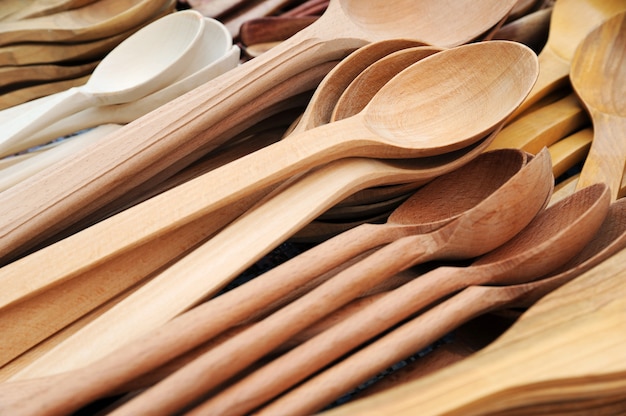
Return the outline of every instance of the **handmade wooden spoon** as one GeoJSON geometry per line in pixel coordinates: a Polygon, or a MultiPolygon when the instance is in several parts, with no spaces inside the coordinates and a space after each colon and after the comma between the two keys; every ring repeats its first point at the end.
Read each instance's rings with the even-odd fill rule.
{"type": "Polygon", "coordinates": [[[200,42],[194,49],[204,52],[195,54],[172,83],[154,92],[136,100],[120,104],[101,105],[88,108],[64,118],[35,132],[22,140],[11,148],[13,152],[24,150],[81,130],[104,124],[127,124],[207,81],[220,75],[238,65],[240,52],[239,48],[232,45],[232,40],[222,24],[215,20],[205,18],[205,25],[200,42]]]}
{"type": "Polygon", "coordinates": [[[51,94],[67,90],[69,88],[80,86],[84,85],[88,80],[90,75],[80,77],[67,80],[44,83],[22,88],[0,95],[0,109],[4,110],[17,105],[25,103],[31,100],[41,98],[51,94]]]}
{"type": "Polygon", "coordinates": [[[350,301],[397,272],[420,262],[440,258],[458,258],[471,257],[491,250],[509,239],[530,222],[546,201],[552,187],[551,176],[547,154],[544,153],[525,167],[506,184],[516,182],[515,186],[503,186],[453,221],[428,234],[404,237],[380,249],[355,265],[344,270],[308,293],[274,313],[249,329],[240,333],[173,374],[118,410],[119,414],[137,414],[157,407],[170,413],[190,403],[266,354],[291,336],[350,301]],[[410,245],[409,254],[403,255],[399,262],[377,253],[389,254],[388,248],[399,244],[404,248],[410,245]],[[193,386],[186,386],[187,382],[195,371],[210,371],[211,377],[193,386]],[[517,202],[520,190],[531,183],[533,190],[528,192],[517,202]],[[505,200],[512,210],[497,210],[505,200]],[[249,352],[241,358],[238,352],[245,349],[249,352]],[[233,354],[239,357],[236,363],[229,359],[233,354]],[[528,210],[512,208],[525,205],[528,210]],[[253,352],[247,347],[255,343],[253,352]],[[159,396],[158,403],[153,401],[155,396],[159,396]],[[494,223],[502,225],[495,230],[494,223]],[[163,395],[163,388],[170,393],[163,395]],[[538,188],[546,192],[535,192],[538,188]],[[386,259],[381,265],[380,258],[386,259]]]}
{"type": "Polygon", "coordinates": [[[540,68],[540,74],[530,94],[521,106],[514,113],[512,117],[516,117],[538,100],[553,91],[567,84],[570,68],[570,63],[579,44],[589,32],[613,15],[626,10],[626,3],[622,0],[560,0],[554,4],[552,12],[548,39],[546,44],[539,54],[540,68]]]}
{"type": "Polygon", "coordinates": [[[154,15],[164,4],[167,0],[150,1],[144,0],[100,0],[76,9],[56,13],[51,15],[3,23],[0,29],[0,45],[25,42],[77,42],[98,39],[118,34],[138,25],[148,17],[154,15]]]}
{"type": "Polygon", "coordinates": [[[293,126],[285,132],[285,136],[302,132],[326,124],[330,122],[333,109],[342,93],[354,79],[360,73],[376,61],[393,52],[412,47],[423,46],[421,42],[408,39],[390,39],[369,44],[360,48],[353,52],[340,62],[319,84],[301,116],[293,126]]]}
{"type": "Polygon", "coordinates": [[[0,13],[0,19],[4,21],[12,21],[48,15],[64,11],[82,7],[94,2],[96,0],[59,0],[31,2],[26,4],[22,1],[16,0],[15,1],[5,0],[2,5],[0,13]]]}
{"type": "Polygon", "coordinates": [[[425,415],[445,414],[458,415],[471,415],[507,412],[507,408],[541,403],[559,398],[559,391],[571,386],[578,387],[578,397],[569,397],[570,401],[583,397],[598,397],[603,391],[593,389],[595,380],[622,381],[621,391],[623,396],[624,353],[623,344],[625,304],[623,263],[626,259],[626,249],[618,253],[545,297],[534,305],[502,336],[489,346],[463,361],[424,378],[398,387],[383,394],[338,409],[330,414],[379,414],[386,411],[395,414],[413,414],[416,410],[425,415]]]}
{"type": "Polygon", "coordinates": [[[611,196],[613,200],[617,199],[620,190],[626,159],[626,53],[626,13],[621,13],[608,20],[590,33],[579,46],[573,58],[570,76],[574,89],[581,98],[591,117],[594,130],[594,136],[589,153],[583,166],[577,186],[577,190],[597,182],[606,182],[611,189],[611,196]]]}
{"type": "Polygon", "coordinates": [[[17,143],[46,125],[91,106],[118,104],[139,99],[172,83],[191,62],[202,37],[205,21],[199,13],[189,10],[168,15],[141,29],[125,40],[107,55],[94,70],[85,86],[70,89],[60,94],[12,120],[4,124],[0,145],[2,150],[0,154],[12,154],[17,143]],[[146,56],[159,58],[146,59],[146,56]]]}
{"type": "Polygon", "coordinates": [[[548,148],[551,156],[553,167],[553,174],[557,179],[580,162],[584,161],[589,150],[593,137],[593,131],[591,127],[588,127],[572,134],[560,140],[552,145],[548,148]]]}
{"type": "MultiPolygon", "coordinates": [[[[503,286],[483,285],[471,286],[420,315],[371,345],[356,353],[276,400],[262,410],[259,414],[270,414],[274,412],[282,414],[296,414],[311,413],[390,366],[426,347],[460,325],[479,315],[499,309],[514,307],[528,307],[547,294],[595,266],[626,247],[626,200],[621,200],[611,205],[604,221],[589,243],[576,256],[553,272],[534,281],[503,286]]],[[[531,273],[525,277],[517,276],[518,281],[536,279],[536,274],[531,273]]],[[[561,249],[553,243],[548,250],[557,250],[561,249]]],[[[350,319],[363,321],[365,314],[350,319]]],[[[564,210],[564,201],[559,208],[555,207],[549,210],[564,210]]],[[[272,380],[276,378],[278,369],[274,368],[272,380]]],[[[544,256],[550,256],[550,251],[544,251],[544,256]]],[[[577,196],[570,196],[570,203],[577,196]]],[[[254,389],[248,382],[249,388],[254,389]]]]}
{"type": "Polygon", "coordinates": [[[235,134],[245,129],[237,130],[241,120],[229,118],[231,114],[255,97],[260,96],[274,85],[317,64],[342,58],[350,51],[371,42],[398,37],[413,38],[440,46],[452,46],[473,39],[500,20],[508,11],[515,1],[492,0],[477,7],[474,1],[464,0],[443,7],[438,0],[404,0],[390,9],[385,1],[368,2],[366,8],[360,0],[333,0],[321,18],[267,54],[248,62],[216,80],[208,83],[163,107],[159,111],[125,127],[104,143],[69,162],[49,176],[41,176],[29,186],[20,186],[18,191],[5,193],[0,204],[2,223],[2,257],[6,259],[9,253],[16,254],[43,237],[48,237],[162,172],[169,167],[186,159],[200,148],[216,147],[215,135],[232,128],[235,134]],[[34,191],[43,186],[47,191],[34,191]]]}
{"type": "Polygon", "coordinates": [[[376,93],[390,80],[397,74],[409,66],[420,60],[425,58],[442,50],[441,48],[429,46],[418,46],[416,47],[403,49],[388,55],[380,59],[361,72],[343,91],[337,101],[331,115],[331,121],[338,121],[349,117],[362,111],[376,93]]]}

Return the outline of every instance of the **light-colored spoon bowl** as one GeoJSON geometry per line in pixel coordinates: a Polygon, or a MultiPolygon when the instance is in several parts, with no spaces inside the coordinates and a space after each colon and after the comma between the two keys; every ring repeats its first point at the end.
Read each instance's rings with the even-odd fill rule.
{"type": "Polygon", "coordinates": [[[70,89],[39,106],[9,122],[4,124],[0,144],[2,150],[1,154],[11,154],[15,143],[35,132],[42,127],[90,106],[117,104],[138,99],[171,83],[192,61],[201,38],[205,22],[201,15],[194,11],[183,11],[168,15],[144,27],[122,42],[107,55],[94,70],[87,83],[83,86],[70,89]],[[145,57],[160,57],[155,59],[145,57]]]}

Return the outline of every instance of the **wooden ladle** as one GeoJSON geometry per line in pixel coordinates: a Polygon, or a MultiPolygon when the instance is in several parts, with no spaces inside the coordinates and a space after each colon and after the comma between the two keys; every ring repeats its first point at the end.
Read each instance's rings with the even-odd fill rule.
{"type": "Polygon", "coordinates": [[[574,54],[570,76],[573,87],[587,109],[592,119],[594,134],[591,146],[578,180],[577,190],[597,182],[604,182],[610,186],[612,200],[616,200],[619,195],[626,162],[626,53],[626,13],[620,13],[611,18],[590,33],[581,43],[574,54]]]}
{"type": "Polygon", "coordinates": [[[228,118],[234,111],[280,82],[315,65],[345,57],[348,52],[372,42],[398,37],[411,38],[444,47],[458,45],[474,38],[501,20],[516,0],[492,0],[479,4],[469,0],[459,1],[444,6],[437,0],[403,0],[390,9],[385,1],[368,2],[366,6],[360,0],[332,0],[321,18],[271,51],[196,89],[192,93],[171,102],[158,111],[124,127],[104,143],[85,152],[52,173],[34,178],[28,186],[21,186],[2,195],[0,205],[2,246],[0,258],[13,257],[42,237],[48,237],[162,172],[200,149],[216,146],[214,132],[231,128],[236,130],[241,120],[228,118]],[[37,191],[42,186],[46,191],[37,191]]]}
{"type": "MultiPolygon", "coordinates": [[[[455,328],[475,317],[493,310],[514,307],[529,307],[545,295],[599,264],[626,246],[626,200],[620,200],[611,205],[606,218],[590,242],[576,256],[553,272],[534,281],[509,285],[485,285],[469,286],[458,294],[418,316],[378,341],[345,359],[341,362],[281,397],[262,410],[260,414],[270,414],[274,412],[285,414],[296,414],[311,413],[371,377],[431,344],[455,328]]],[[[529,275],[525,278],[531,280],[535,276],[529,275]]],[[[559,249],[554,244],[550,249],[559,249]]],[[[562,204],[558,210],[564,209],[562,204]]],[[[273,372],[273,380],[277,373],[273,372]]]]}
{"type": "Polygon", "coordinates": [[[539,54],[540,72],[536,83],[524,103],[514,112],[513,117],[518,116],[541,98],[567,84],[571,61],[579,44],[589,32],[613,15],[626,10],[626,3],[622,0],[560,0],[554,4],[552,12],[549,32],[547,42],[539,54]]]}
{"type": "Polygon", "coordinates": [[[188,10],[168,15],[139,30],[116,47],[98,64],[86,84],[55,95],[54,99],[46,100],[29,111],[4,124],[0,144],[2,150],[0,154],[12,154],[17,143],[45,126],[88,107],[123,103],[139,99],[172,83],[193,60],[196,48],[203,36],[205,21],[198,12],[188,10]],[[160,58],[146,60],[146,56],[160,58]]]}
{"type": "Polygon", "coordinates": [[[94,2],[94,0],[58,0],[37,2],[33,2],[26,4],[20,0],[5,0],[0,11],[0,20],[5,21],[12,21],[49,15],[63,11],[78,8],[94,2]]]}
{"type": "Polygon", "coordinates": [[[401,238],[380,249],[355,265],[342,271],[306,294],[188,364],[118,410],[119,414],[132,414],[143,413],[157,408],[167,412],[173,412],[191,402],[248,366],[300,331],[401,270],[424,261],[445,258],[463,258],[485,253],[509,239],[527,225],[546,202],[552,188],[552,183],[549,160],[546,152],[534,159],[506,184],[511,186],[503,186],[454,220],[430,233],[401,238]],[[201,381],[193,374],[208,371],[212,376],[201,381]],[[188,385],[187,380],[196,380],[195,386],[188,385]],[[511,209],[499,210],[503,203],[511,209]],[[390,252],[400,258],[389,257],[390,252]],[[528,190],[523,196],[520,192],[524,189],[528,190]],[[239,357],[234,361],[228,357],[239,357]],[[245,350],[245,356],[238,353],[245,350]]]}

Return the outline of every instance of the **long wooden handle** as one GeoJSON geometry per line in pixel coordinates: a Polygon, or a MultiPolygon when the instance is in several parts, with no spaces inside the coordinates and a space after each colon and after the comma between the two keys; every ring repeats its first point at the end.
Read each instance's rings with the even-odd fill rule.
{"type": "Polygon", "coordinates": [[[512,407],[532,404],[532,398],[526,397],[516,398],[515,392],[530,384],[540,385],[559,380],[593,378],[597,376],[623,373],[626,369],[626,350],[623,346],[626,329],[626,287],[622,282],[626,274],[622,266],[626,258],[626,249],[576,279],[551,293],[536,304],[497,341],[468,359],[424,378],[329,412],[330,415],[373,414],[413,414],[434,415],[439,414],[466,415],[502,411],[512,407]]]}

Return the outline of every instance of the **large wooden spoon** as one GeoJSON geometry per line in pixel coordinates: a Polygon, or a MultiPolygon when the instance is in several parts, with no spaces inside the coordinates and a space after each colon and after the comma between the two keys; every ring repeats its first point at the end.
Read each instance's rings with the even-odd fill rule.
{"type": "MultiPolygon", "coordinates": [[[[509,239],[527,225],[546,202],[552,187],[549,159],[545,154],[531,162],[507,183],[518,182],[510,187],[503,186],[454,220],[431,233],[405,237],[385,246],[358,263],[342,271],[308,293],[264,319],[256,325],[240,333],[181,369],[118,410],[119,414],[136,414],[159,408],[171,413],[196,400],[210,390],[248,366],[303,329],[400,271],[418,263],[434,259],[471,257],[491,250],[509,239]],[[398,261],[388,258],[389,248],[399,246],[408,249],[398,261]],[[196,371],[212,375],[190,387],[187,380],[198,380],[195,376],[196,371]],[[501,204],[506,204],[511,210],[500,210],[501,204]],[[521,189],[527,189],[528,193],[521,194],[521,189]],[[246,350],[245,356],[240,356],[240,352],[246,350]],[[238,356],[236,361],[227,358],[238,356]]],[[[399,251],[390,250],[397,255],[399,251]]]]}
{"type": "Polygon", "coordinates": [[[558,0],[554,5],[552,12],[548,39],[546,44],[539,54],[540,68],[540,74],[530,94],[521,106],[514,113],[512,117],[516,117],[541,98],[553,91],[567,84],[570,68],[570,63],[579,44],[589,32],[613,15],[626,10],[626,1],[620,0],[558,0]]]}
{"type": "Polygon", "coordinates": [[[534,305],[506,332],[492,344],[470,357],[450,367],[377,396],[350,404],[328,414],[413,414],[417,411],[425,415],[468,415],[508,413],[507,409],[561,399],[578,400],[584,392],[589,398],[608,393],[594,387],[595,382],[621,382],[621,390],[613,390],[624,396],[623,374],[625,370],[624,339],[625,293],[623,264],[626,258],[626,249],[622,251],[546,296],[534,305]],[[577,396],[569,398],[567,392],[572,387],[579,391],[577,396]]]}
{"type": "Polygon", "coordinates": [[[70,89],[55,96],[16,118],[4,124],[0,144],[2,148],[1,154],[12,154],[17,143],[47,125],[90,106],[118,104],[139,99],[172,83],[192,61],[203,34],[205,21],[199,13],[189,10],[168,15],[141,29],[125,40],[107,55],[98,65],[84,86],[70,89]]]}
{"type": "Polygon", "coordinates": [[[76,9],[59,12],[51,15],[3,23],[0,29],[0,45],[27,42],[77,42],[97,39],[118,34],[138,25],[148,17],[154,15],[169,0],[100,0],[76,9]]]}
{"type": "Polygon", "coordinates": [[[282,81],[315,65],[344,57],[350,51],[371,42],[398,37],[413,38],[440,46],[453,46],[473,39],[500,20],[510,9],[516,1],[491,0],[478,6],[470,0],[458,1],[444,7],[437,0],[404,0],[390,9],[387,2],[379,0],[365,4],[358,0],[334,0],[320,19],[268,53],[245,64],[223,76],[164,106],[159,111],[125,127],[104,143],[82,154],[49,176],[41,175],[28,186],[20,186],[15,192],[5,193],[0,204],[2,223],[2,257],[22,251],[35,240],[52,235],[144,182],[191,155],[200,148],[216,147],[214,134],[229,128],[237,129],[241,121],[227,118],[238,108],[282,81]]]}
{"type": "MultiPolygon", "coordinates": [[[[504,286],[484,285],[470,286],[458,294],[429,310],[373,344],[354,354],[320,375],[316,376],[264,408],[261,413],[301,414],[313,412],[369,378],[407,357],[426,347],[457,327],[475,317],[490,311],[512,307],[528,307],[547,294],[595,266],[626,247],[626,199],[612,204],[604,221],[589,244],[572,259],[548,275],[531,282],[504,286]]],[[[518,276],[519,281],[535,279],[536,275],[530,274],[524,277],[518,276]]],[[[548,250],[557,250],[562,249],[555,242],[548,250]]],[[[353,324],[358,320],[365,322],[362,315],[354,318],[353,324]]],[[[563,202],[557,210],[564,210],[563,202]]],[[[272,379],[276,378],[277,370],[275,369],[272,379]]],[[[570,201],[578,196],[569,196],[570,201]]],[[[548,255],[549,251],[544,251],[544,255],[548,255]]]]}
{"type": "Polygon", "coordinates": [[[590,150],[582,169],[577,186],[577,190],[599,181],[607,183],[611,189],[611,196],[613,200],[617,199],[619,194],[626,161],[626,52],[626,13],[621,13],[608,20],[590,33],[579,46],[573,58],[570,77],[574,88],[589,112],[593,123],[594,135],[590,150]]]}

